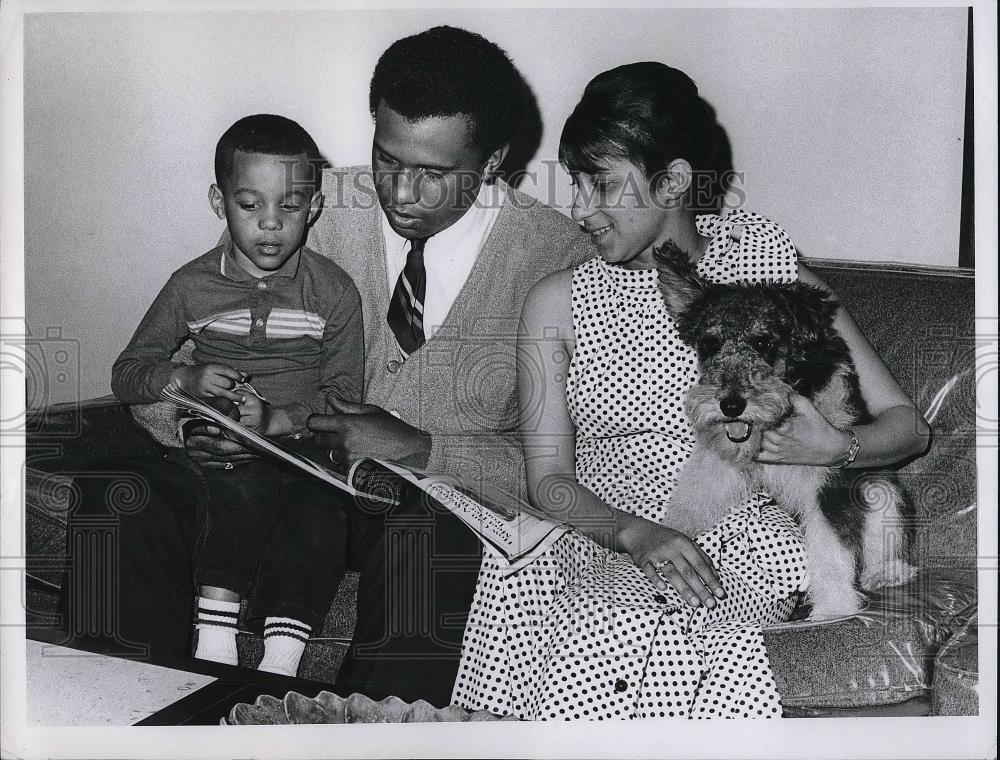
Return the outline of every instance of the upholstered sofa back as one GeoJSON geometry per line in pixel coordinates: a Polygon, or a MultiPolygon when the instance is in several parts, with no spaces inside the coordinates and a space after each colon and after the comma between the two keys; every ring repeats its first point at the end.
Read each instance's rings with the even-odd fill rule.
{"type": "Polygon", "coordinates": [[[977,425],[987,422],[977,420],[976,388],[975,279],[972,271],[823,261],[806,263],[837,292],[843,304],[847,307],[904,388],[931,423],[934,435],[928,452],[898,468],[901,482],[916,504],[918,519],[918,563],[925,567],[973,567],[976,555],[976,453],[977,425]]]}

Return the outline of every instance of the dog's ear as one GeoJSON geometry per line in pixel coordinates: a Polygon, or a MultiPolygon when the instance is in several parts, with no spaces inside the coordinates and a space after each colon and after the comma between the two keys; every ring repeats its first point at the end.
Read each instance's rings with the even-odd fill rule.
{"type": "Polygon", "coordinates": [[[682,250],[671,240],[667,240],[662,246],[653,247],[653,256],[657,263],[659,286],[665,301],[668,312],[676,319],[691,307],[694,302],[705,294],[706,284],[698,274],[687,253],[682,250]]]}
{"type": "Polygon", "coordinates": [[[826,290],[801,282],[777,283],[771,290],[771,296],[778,307],[787,313],[791,321],[790,326],[797,335],[800,342],[813,342],[824,339],[824,335],[832,326],[834,317],[839,304],[833,295],[826,290]]]}
{"type": "Polygon", "coordinates": [[[839,304],[835,297],[828,291],[805,283],[793,283],[775,288],[789,316],[788,326],[792,335],[792,348],[787,357],[788,367],[787,380],[798,393],[810,397],[828,381],[835,367],[849,360],[849,352],[843,340],[833,327],[834,317],[839,304]]]}
{"type": "Polygon", "coordinates": [[[814,320],[818,328],[823,331],[829,330],[832,326],[839,303],[833,294],[822,288],[803,283],[795,283],[791,286],[795,291],[797,297],[795,301],[797,317],[804,323],[814,320]]]}

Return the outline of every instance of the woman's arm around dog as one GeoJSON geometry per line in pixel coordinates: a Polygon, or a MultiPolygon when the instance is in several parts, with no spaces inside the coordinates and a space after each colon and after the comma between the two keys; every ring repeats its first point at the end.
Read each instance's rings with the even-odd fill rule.
{"type": "MultiPolygon", "coordinates": [[[[852,426],[861,448],[851,467],[874,467],[888,465],[924,451],[928,445],[930,432],[927,423],[858,326],[848,311],[840,305],[833,324],[848,346],[858,374],[860,390],[873,419],[870,424],[852,426]]],[[[756,461],[768,463],[831,466],[843,461],[852,444],[850,434],[831,425],[808,400],[802,397],[794,397],[794,414],[780,426],[764,433],[762,449],[756,461]]],[[[799,263],[798,272],[800,281],[832,292],[828,285],[799,263]]]]}
{"type": "Polygon", "coordinates": [[[657,589],[664,590],[666,580],[694,606],[716,606],[715,597],[724,597],[722,586],[709,558],[688,536],[659,524],[609,506],[575,479],[576,431],[567,407],[566,384],[575,345],[571,306],[572,269],[548,275],[530,290],[522,311],[523,328],[518,341],[519,426],[525,458],[529,499],[533,505],[568,523],[606,548],[628,553],[657,589]]]}

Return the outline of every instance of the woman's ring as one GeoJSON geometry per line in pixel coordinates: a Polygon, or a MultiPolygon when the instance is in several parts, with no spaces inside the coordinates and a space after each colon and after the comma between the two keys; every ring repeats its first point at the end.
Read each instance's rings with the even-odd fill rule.
{"type": "Polygon", "coordinates": [[[659,569],[673,564],[671,560],[665,559],[654,564],[655,568],[659,569]]]}
{"type": "Polygon", "coordinates": [[[224,462],[223,468],[227,470],[233,470],[235,467],[234,463],[230,462],[226,462],[225,464],[224,462]]]}

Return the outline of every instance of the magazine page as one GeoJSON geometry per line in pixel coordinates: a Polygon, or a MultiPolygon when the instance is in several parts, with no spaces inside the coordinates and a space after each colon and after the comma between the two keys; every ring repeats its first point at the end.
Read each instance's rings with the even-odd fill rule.
{"type": "Polygon", "coordinates": [[[278,458],[350,495],[384,503],[397,503],[387,497],[373,494],[362,493],[352,486],[344,476],[252,430],[215,409],[198,398],[178,388],[168,385],[161,393],[162,398],[197,416],[212,422],[239,438],[242,443],[261,452],[278,458]]]}
{"type": "MultiPolygon", "coordinates": [[[[554,544],[570,528],[534,509],[519,499],[495,487],[487,485],[482,488],[473,488],[452,475],[431,475],[382,460],[367,458],[355,462],[348,475],[348,481],[357,489],[377,493],[386,493],[392,475],[410,485],[419,489],[453,512],[508,564],[503,573],[508,574],[528,564],[554,544]]],[[[388,491],[398,498],[401,494],[397,491],[388,491]]]]}

